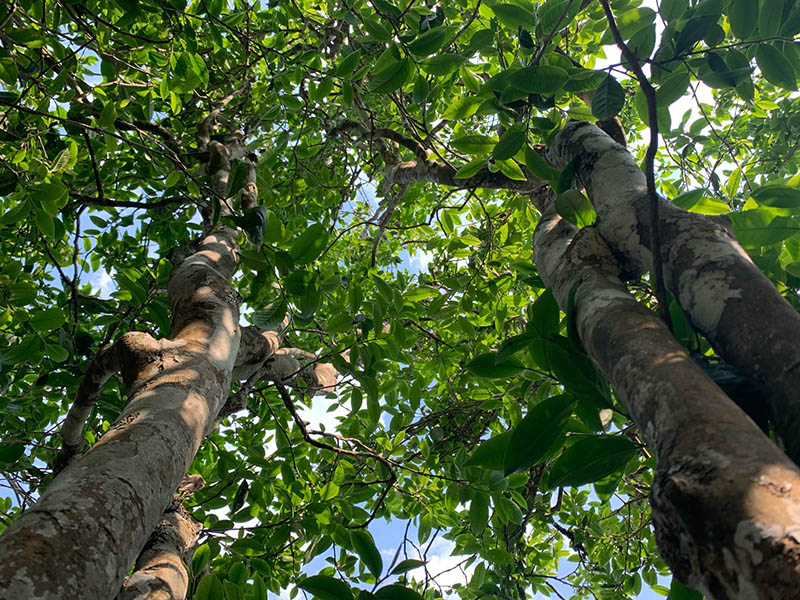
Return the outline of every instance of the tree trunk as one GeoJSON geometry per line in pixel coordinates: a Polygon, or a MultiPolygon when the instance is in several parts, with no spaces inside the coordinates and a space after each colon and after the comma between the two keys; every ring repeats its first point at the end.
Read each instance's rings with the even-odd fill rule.
{"type": "MultiPolygon", "coordinates": [[[[800,314],[783,298],[775,287],[753,263],[736,240],[727,217],[711,217],[684,211],[662,199],[659,206],[661,247],[665,284],[698,330],[702,332],[725,360],[760,382],[766,390],[775,427],[792,459],[800,463],[800,364],[800,314]]],[[[598,214],[597,228],[604,240],[625,258],[624,270],[637,276],[650,269],[649,205],[644,175],[629,152],[596,127],[587,123],[571,122],[559,133],[547,156],[555,166],[562,167],[574,160],[576,177],[585,188],[598,214]]]]}
{"type": "Polygon", "coordinates": [[[176,268],[169,283],[169,292],[173,313],[173,339],[159,341],[144,333],[130,332],[123,337],[121,368],[130,400],[115,424],[90,451],[76,460],[56,477],[36,505],[5,531],[0,546],[0,586],[8,598],[45,599],[113,598],[119,591],[121,583],[171,499],[227,397],[240,339],[238,296],[229,283],[237,263],[235,231],[222,226],[201,241],[198,251],[176,268]]]}
{"type": "Polygon", "coordinates": [[[595,227],[580,231],[557,215],[551,206],[538,223],[534,239],[534,256],[541,275],[565,311],[573,293],[576,325],[587,351],[607,377],[659,459],[651,496],[654,525],[660,552],[677,577],[714,600],[786,599],[796,596],[800,580],[800,471],[695,364],[656,315],[633,299],[620,279],[613,255],[595,227]]]}

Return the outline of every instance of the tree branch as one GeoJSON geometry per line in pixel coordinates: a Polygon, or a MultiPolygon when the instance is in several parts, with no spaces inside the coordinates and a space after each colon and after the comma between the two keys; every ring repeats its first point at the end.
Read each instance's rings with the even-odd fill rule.
{"type": "Polygon", "coordinates": [[[649,204],[650,224],[650,247],[652,254],[653,290],[658,302],[658,312],[671,331],[672,327],[666,295],[663,272],[663,267],[659,226],[659,200],[655,180],[655,157],[658,149],[659,137],[657,107],[655,91],[642,69],[638,58],[625,43],[617,26],[616,21],[607,0],[600,0],[615,41],[623,56],[627,60],[637,79],[647,102],[650,133],[650,139],[645,158],[645,172],[649,204]]]}

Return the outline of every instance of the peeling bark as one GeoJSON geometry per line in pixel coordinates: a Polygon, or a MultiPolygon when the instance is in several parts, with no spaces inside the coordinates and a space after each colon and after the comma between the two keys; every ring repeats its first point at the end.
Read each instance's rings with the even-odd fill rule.
{"type": "Polygon", "coordinates": [[[776,600],[795,597],[800,586],[800,471],[705,374],[686,353],[659,318],[631,296],[618,276],[618,268],[609,248],[594,227],[579,231],[550,208],[539,222],[534,239],[534,256],[542,278],[550,288],[564,311],[573,292],[577,329],[587,351],[605,374],[657,456],[658,465],[650,499],[660,552],[678,578],[705,594],[710,600],[776,600]]]}
{"type": "MultiPolygon", "coordinates": [[[[794,462],[800,462],[800,355],[800,316],[752,261],[736,240],[726,217],[713,217],[687,212],[662,199],[659,208],[660,231],[665,283],[697,329],[702,332],[725,360],[764,385],[775,427],[794,462]]],[[[649,247],[649,208],[644,175],[628,152],[597,128],[587,123],[571,122],[558,135],[547,156],[554,165],[562,167],[574,159],[575,173],[591,199],[599,216],[597,228],[604,239],[624,257],[624,270],[639,275],[650,269],[652,260],[649,247]]]]}
{"type": "Polygon", "coordinates": [[[238,297],[229,283],[236,265],[236,232],[221,226],[201,242],[198,250],[174,271],[168,289],[173,311],[173,339],[162,343],[143,333],[132,334],[131,357],[120,364],[129,393],[129,402],[116,422],[94,447],[62,471],[45,491],[36,505],[12,524],[4,534],[0,546],[0,587],[9,598],[52,599],[112,598],[118,591],[121,583],[162,514],[227,397],[240,339],[238,297]],[[52,577],[56,565],[61,576],[52,577]]]}

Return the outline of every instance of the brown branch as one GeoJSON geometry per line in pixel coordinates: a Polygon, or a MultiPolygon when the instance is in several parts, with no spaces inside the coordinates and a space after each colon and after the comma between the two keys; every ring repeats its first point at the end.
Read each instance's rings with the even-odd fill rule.
{"type": "Polygon", "coordinates": [[[647,102],[650,133],[650,139],[645,158],[645,172],[649,205],[650,235],[650,249],[652,253],[653,285],[653,290],[658,303],[658,313],[671,331],[672,327],[668,304],[666,300],[666,291],[664,281],[662,256],[660,240],[659,207],[659,198],[656,187],[655,178],[655,158],[658,149],[659,137],[657,106],[655,90],[644,73],[638,58],[625,43],[617,26],[616,21],[607,0],[600,0],[617,46],[635,74],[647,102]]]}

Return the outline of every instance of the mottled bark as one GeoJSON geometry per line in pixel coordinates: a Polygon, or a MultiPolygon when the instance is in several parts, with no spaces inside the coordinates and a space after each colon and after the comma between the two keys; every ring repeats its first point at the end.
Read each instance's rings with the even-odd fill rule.
{"type": "MultiPolygon", "coordinates": [[[[736,240],[727,218],[707,216],[684,211],[663,199],[659,208],[660,231],[665,283],[698,330],[702,332],[725,360],[764,385],[776,429],[792,458],[800,463],[800,361],[800,314],[783,298],[775,287],[753,263],[736,240]]],[[[574,159],[575,173],[595,206],[599,219],[597,227],[602,236],[625,260],[624,269],[631,274],[640,274],[650,269],[652,260],[649,248],[649,209],[644,175],[626,150],[591,124],[572,122],[564,128],[549,151],[548,158],[557,166],[563,166],[574,159]]]]}
{"type": "Polygon", "coordinates": [[[658,466],[651,496],[654,526],[661,554],[680,580],[703,592],[708,599],[775,600],[796,597],[800,584],[800,471],[708,377],[685,352],[659,318],[630,295],[619,277],[613,255],[594,227],[579,231],[549,209],[539,222],[534,239],[534,257],[542,277],[565,311],[572,291],[577,329],[587,351],[603,371],[657,456],[658,466]]]}
{"type": "Polygon", "coordinates": [[[167,507],[136,561],[133,574],[126,578],[117,600],[183,600],[187,594],[189,582],[189,573],[185,565],[188,561],[197,544],[202,524],[193,520],[183,506],[183,499],[203,487],[204,481],[198,474],[185,477],[178,492],[167,507]]]}
{"type": "Polygon", "coordinates": [[[129,401],[119,418],[95,446],[61,472],[47,488],[37,504],[9,527],[0,540],[0,587],[8,598],[64,600],[113,597],[188,469],[195,454],[227,397],[240,339],[238,297],[229,282],[236,265],[236,231],[221,227],[201,241],[198,251],[181,264],[173,273],[168,289],[173,311],[173,338],[165,345],[143,333],[129,334],[128,356],[119,363],[129,392],[129,401]]]}

